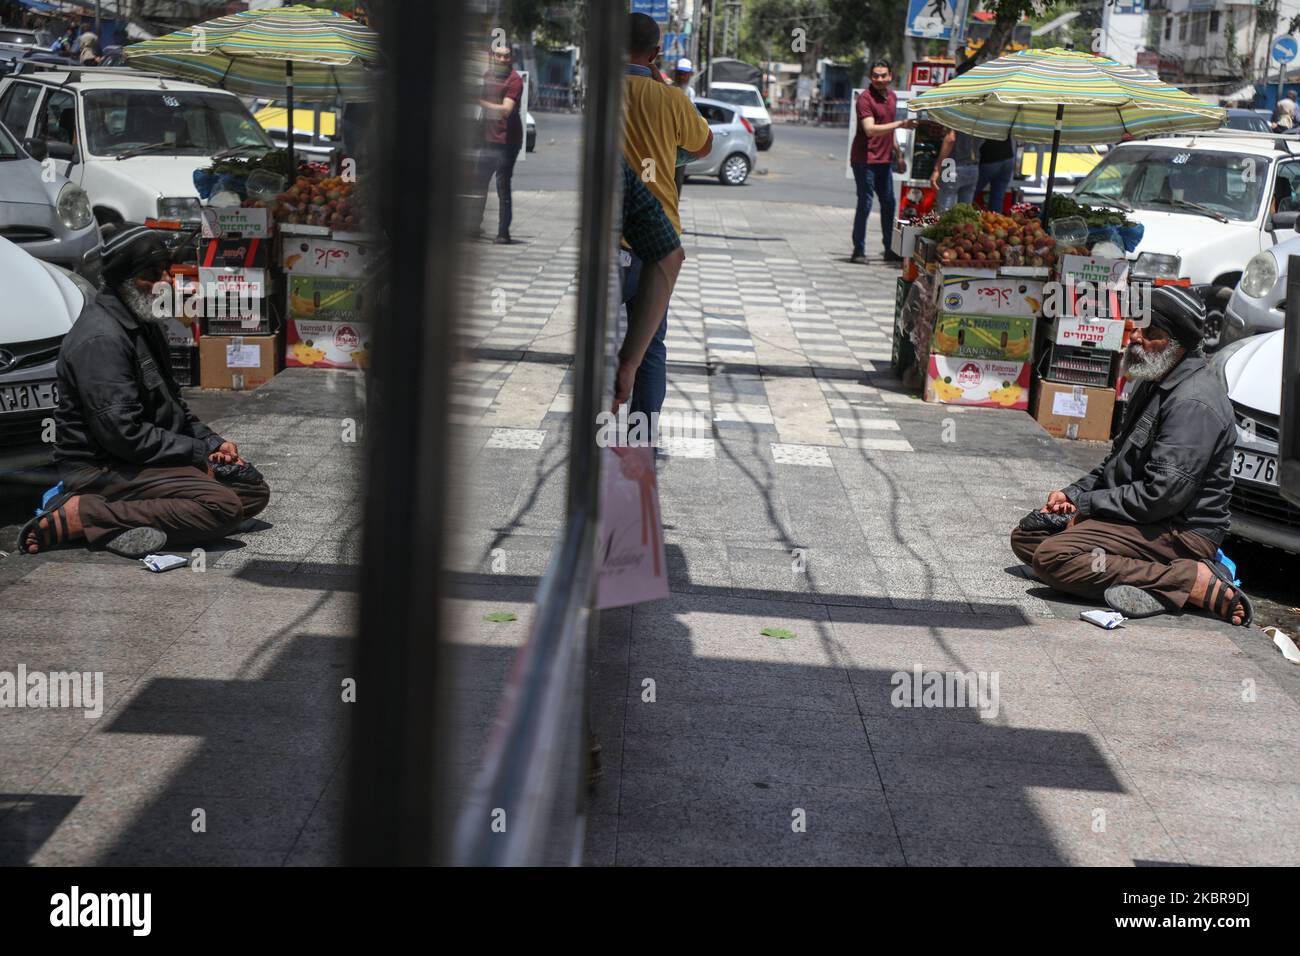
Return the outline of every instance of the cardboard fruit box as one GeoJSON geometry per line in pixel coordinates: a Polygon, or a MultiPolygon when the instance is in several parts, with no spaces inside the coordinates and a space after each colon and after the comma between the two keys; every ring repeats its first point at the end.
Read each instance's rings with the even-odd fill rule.
{"type": "Polygon", "coordinates": [[[925,401],[945,404],[1027,410],[1028,406],[1031,367],[1029,362],[1009,362],[945,356],[931,353],[924,395],[925,401]]]}
{"type": "Polygon", "coordinates": [[[954,314],[941,312],[935,322],[931,342],[931,352],[945,356],[996,360],[1010,362],[1025,362],[1031,359],[1036,319],[1032,316],[1001,316],[954,314]]]}
{"type": "Polygon", "coordinates": [[[362,308],[366,293],[364,279],[296,275],[291,273],[288,277],[288,313],[293,318],[329,322],[359,322],[362,317],[362,308]]]}
{"type": "Polygon", "coordinates": [[[371,328],[366,323],[290,318],[286,350],[286,365],[290,367],[307,367],[337,369],[364,369],[369,367],[371,328]]]}
{"type": "Polygon", "coordinates": [[[1033,412],[1034,417],[1047,432],[1055,437],[1080,440],[1109,441],[1115,402],[1115,389],[1108,387],[1093,387],[1042,381],[1033,412]]]}
{"type": "Polygon", "coordinates": [[[244,336],[204,336],[199,339],[199,383],[202,388],[249,390],[256,388],[270,380],[279,371],[275,335],[244,336]]]}
{"type": "Polygon", "coordinates": [[[1043,299],[1043,282],[1030,279],[1002,278],[987,278],[964,275],[945,269],[939,308],[945,312],[966,315],[1033,317],[1041,314],[1043,299]]]}

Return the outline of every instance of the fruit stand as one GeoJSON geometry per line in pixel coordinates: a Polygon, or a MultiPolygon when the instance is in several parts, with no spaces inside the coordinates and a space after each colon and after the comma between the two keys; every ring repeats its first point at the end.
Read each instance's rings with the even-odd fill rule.
{"type": "MultiPolygon", "coordinates": [[[[1131,227],[1123,220],[1081,225],[1072,214],[1044,229],[1037,208],[1024,203],[1005,216],[961,203],[940,216],[928,216],[917,222],[912,259],[897,285],[893,364],[905,383],[922,392],[926,402],[1031,411],[1050,433],[1071,438],[1108,439],[1112,425],[1119,351],[1127,341],[1127,322],[1098,314],[1076,292],[1127,285],[1124,257],[1094,256],[1086,241],[1106,252],[1114,231],[1131,227]],[[1048,292],[1069,291],[1067,301],[1048,292]]],[[[1074,214],[1088,207],[1061,208],[1074,214]]]]}
{"type": "Polygon", "coordinates": [[[354,369],[369,367],[370,332],[363,315],[376,247],[364,229],[362,197],[354,180],[320,163],[302,163],[290,182],[284,152],[276,150],[259,157],[224,160],[194,175],[202,199],[197,278],[205,297],[215,289],[219,298],[239,293],[241,305],[254,304],[233,314],[203,310],[194,347],[185,357],[198,368],[191,371],[190,382],[209,388],[245,389],[258,387],[285,366],[354,369]]]}

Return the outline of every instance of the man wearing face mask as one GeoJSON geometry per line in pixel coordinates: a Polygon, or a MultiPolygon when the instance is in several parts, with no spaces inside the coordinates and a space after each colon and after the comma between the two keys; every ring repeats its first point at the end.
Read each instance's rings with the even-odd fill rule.
{"type": "Polygon", "coordinates": [[[104,227],[102,277],[107,290],[88,302],[62,344],[57,367],[61,403],[55,414],[55,457],[64,490],[19,532],[18,551],[32,554],[80,541],[135,559],[160,549],[219,539],[265,508],[270,490],[258,472],[243,460],[235,443],[213,432],[190,411],[170,370],[167,345],[155,301],[155,287],[170,290],[170,251],[156,233],[138,224],[104,227]]]}
{"type": "Polygon", "coordinates": [[[1152,289],[1150,325],[1134,330],[1122,363],[1123,374],[1138,384],[1129,401],[1123,426],[1103,464],[1066,488],[1051,492],[1043,509],[1026,516],[1011,534],[1012,549],[1042,582],[1058,590],[1105,603],[1128,618],[1144,617],[1193,605],[1236,625],[1249,625],[1252,615],[1251,603],[1216,556],[1230,525],[1231,470],[1236,436],[1233,409],[1223,386],[1200,350],[1206,311],[1201,300],[1183,287],[1167,286],[1152,289]]]}

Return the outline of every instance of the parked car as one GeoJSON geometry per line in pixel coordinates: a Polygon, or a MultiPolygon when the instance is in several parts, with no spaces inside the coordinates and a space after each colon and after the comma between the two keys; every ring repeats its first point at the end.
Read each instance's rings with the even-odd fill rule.
{"type": "MultiPolygon", "coordinates": [[[[1017,153],[1019,158],[1010,188],[1021,188],[1026,200],[1041,205],[1046,197],[1046,189],[1051,169],[1051,144],[1025,144],[1018,145],[1017,153]]],[[[1054,194],[1068,195],[1103,159],[1107,151],[1105,147],[1092,145],[1063,144],[1059,147],[1055,175],[1051,176],[1054,194]]]]}
{"type": "Polygon", "coordinates": [[[1242,339],[1284,328],[1287,291],[1287,268],[1290,255],[1300,254],[1300,237],[1296,237],[1260,252],[1249,261],[1241,279],[1233,291],[1227,303],[1219,344],[1221,348],[1242,339]]]}
{"type": "Polygon", "coordinates": [[[738,186],[744,183],[756,162],[757,152],[754,127],[737,107],[718,100],[699,98],[694,102],[697,110],[708,123],[713,134],[713,146],[708,156],[690,161],[685,167],[685,176],[716,176],[724,185],[738,186]]]}
{"type": "Polygon", "coordinates": [[[526,151],[531,152],[535,151],[537,133],[535,120],[531,112],[526,112],[525,119],[526,151]]]}
{"type": "MultiPolygon", "coordinates": [[[[341,146],[341,123],[335,110],[323,104],[308,104],[296,103],[294,110],[295,153],[299,156],[322,162],[327,161],[331,152],[341,146]]],[[[259,100],[253,110],[253,115],[258,124],[267,133],[276,148],[285,148],[287,144],[287,106],[285,101],[259,100]]]]}
{"type": "Polygon", "coordinates": [[[215,155],[227,151],[254,151],[272,149],[271,140],[237,97],[228,92],[133,70],[83,68],[42,72],[23,72],[0,80],[0,119],[23,143],[42,142],[60,174],[88,192],[98,222],[170,219],[197,226],[200,201],[193,182],[194,171],[212,164],[215,155]]]}
{"type": "Polygon", "coordinates": [[[1227,303],[1248,262],[1256,253],[1297,236],[1295,214],[1276,212],[1275,203],[1292,198],[1292,184],[1300,185],[1300,143],[1275,136],[1236,131],[1217,132],[1130,142],[1113,147],[1095,169],[1075,187],[1074,198],[1085,203],[1115,207],[1144,226],[1144,234],[1135,251],[1128,254],[1134,279],[1184,279],[1201,294],[1207,304],[1206,346],[1213,349],[1218,343],[1227,303]]]}
{"type": "Polygon", "coordinates": [[[1219,351],[1213,358],[1213,365],[1227,388],[1237,422],[1237,439],[1232,471],[1235,480],[1230,507],[1232,533],[1252,541],[1300,554],[1300,509],[1280,496],[1279,489],[1279,438],[1284,330],[1279,330],[1237,341],[1219,351]]]}
{"type": "Polygon", "coordinates": [[[42,36],[38,31],[4,26],[0,26],[0,45],[24,47],[50,47],[50,41],[42,42],[42,36]]]}
{"type": "Polygon", "coordinates": [[[60,177],[49,177],[41,162],[40,143],[33,144],[36,155],[28,153],[0,123],[0,235],[20,245],[32,255],[97,281],[100,269],[100,236],[87,195],[79,186],[60,177]]]}
{"type": "Polygon", "coordinates": [[[1271,133],[1272,130],[1268,120],[1252,109],[1232,108],[1227,110],[1228,118],[1224,128],[1254,132],[1271,133]]]}
{"type": "Polygon", "coordinates": [[[756,145],[759,150],[766,150],[771,147],[774,137],[772,120],[760,91],[754,86],[740,83],[715,81],[709,85],[708,100],[717,101],[730,106],[739,108],[742,115],[753,127],[756,145]]]}
{"type": "Polygon", "coordinates": [[[0,484],[50,484],[53,476],[52,453],[49,424],[59,401],[56,366],[60,344],[95,291],[85,279],[38,259],[6,239],[0,237],[0,289],[4,290],[3,320],[0,324],[0,484]]]}

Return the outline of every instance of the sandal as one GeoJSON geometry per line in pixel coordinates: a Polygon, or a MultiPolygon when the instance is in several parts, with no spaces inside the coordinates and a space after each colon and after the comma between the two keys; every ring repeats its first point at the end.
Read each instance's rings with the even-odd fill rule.
{"type": "Polygon", "coordinates": [[[167,542],[167,534],[158,528],[143,526],[129,529],[118,534],[105,545],[106,550],[123,557],[134,559],[139,559],[163,549],[167,542]]]}
{"type": "Polygon", "coordinates": [[[69,531],[67,518],[63,507],[73,495],[65,492],[52,500],[51,506],[38,510],[34,517],[24,524],[18,533],[17,549],[20,554],[32,554],[27,549],[27,540],[29,535],[35,532],[38,546],[37,554],[69,543],[69,531]]]}
{"type": "Polygon", "coordinates": [[[1249,626],[1253,619],[1253,604],[1240,586],[1236,584],[1231,574],[1218,561],[1204,560],[1199,563],[1207,567],[1217,580],[1207,589],[1204,609],[1230,623],[1234,611],[1239,607],[1243,610],[1243,618],[1239,626],[1249,626]],[[1229,591],[1233,592],[1231,599],[1226,596],[1229,591]]]}

